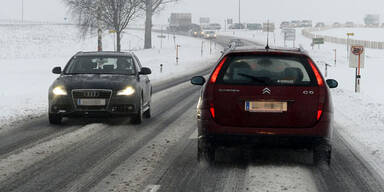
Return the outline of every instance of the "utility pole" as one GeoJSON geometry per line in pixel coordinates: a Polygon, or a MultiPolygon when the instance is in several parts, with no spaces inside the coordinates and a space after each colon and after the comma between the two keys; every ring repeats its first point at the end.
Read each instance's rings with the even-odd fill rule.
{"type": "Polygon", "coordinates": [[[22,0],[21,4],[22,4],[21,10],[22,8],[21,13],[21,19],[23,24],[24,22],[24,0],[22,0]]]}
{"type": "Polygon", "coordinates": [[[239,26],[241,23],[241,0],[239,0],[239,26]]]}

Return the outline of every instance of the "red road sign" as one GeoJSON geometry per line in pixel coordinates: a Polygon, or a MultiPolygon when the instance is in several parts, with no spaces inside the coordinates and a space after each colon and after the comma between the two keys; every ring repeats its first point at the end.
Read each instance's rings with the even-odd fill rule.
{"type": "Polygon", "coordinates": [[[360,55],[364,52],[364,47],[362,46],[352,46],[351,48],[351,52],[355,55],[359,56],[360,55]]]}

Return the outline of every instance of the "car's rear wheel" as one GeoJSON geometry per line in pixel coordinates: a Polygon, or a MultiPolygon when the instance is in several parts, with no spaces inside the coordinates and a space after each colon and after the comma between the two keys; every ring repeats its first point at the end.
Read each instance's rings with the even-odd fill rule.
{"type": "Polygon", "coordinates": [[[316,166],[330,165],[331,163],[332,146],[327,142],[325,141],[321,141],[315,145],[313,152],[313,161],[316,166]]]}
{"type": "Polygon", "coordinates": [[[131,122],[134,124],[141,124],[143,119],[142,106],[142,99],[140,99],[140,100],[137,106],[138,106],[138,111],[136,115],[131,118],[131,122]]]}
{"type": "Polygon", "coordinates": [[[62,116],[57,114],[51,114],[50,112],[49,117],[49,123],[52,124],[57,125],[61,124],[62,120],[62,116]]]}
{"type": "Polygon", "coordinates": [[[198,138],[197,156],[197,160],[200,161],[205,161],[209,163],[214,163],[215,161],[215,156],[216,148],[214,144],[210,142],[207,139],[201,138],[199,140],[198,138]]]}

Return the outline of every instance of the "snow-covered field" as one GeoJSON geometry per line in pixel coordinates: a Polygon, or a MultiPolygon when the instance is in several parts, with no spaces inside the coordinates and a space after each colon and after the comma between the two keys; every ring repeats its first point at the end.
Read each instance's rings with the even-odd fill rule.
{"type": "Polygon", "coordinates": [[[360,40],[379,41],[384,41],[384,36],[382,35],[384,32],[384,28],[333,28],[335,29],[330,29],[325,31],[321,31],[313,32],[313,33],[321,35],[326,35],[334,37],[343,38],[347,38],[346,33],[350,33],[353,32],[354,36],[349,38],[360,40]]]}
{"type": "MultiPolygon", "coordinates": [[[[301,35],[301,30],[297,29],[297,34],[296,47],[303,46],[317,62],[324,75],[324,63],[334,65],[335,49],[337,64],[329,69],[328,74],[328,78],[333,78],[338,80],[339,84],[339,88],[332,90],[335,112],[336,127],[341,136],[347,140],[374,167],[384,178],[384,90],[382,89],[384,65],[384,50],[366,49],[366,68],[362,69],[362,78],[361,93],[354,93],[354,81],[355,69],[348,68],[347,53],[347,49],[345,45],[326,43],[318,48],[317,46],[312,49],[310,40],[301,35]]],[[[340,37],[347,32],[354,32],[356,39],[367,40],[384,40],[382,36],[384,29],[341,28],[336,30],[322,31],[321,34],[340,37]]],[[[239,37],[261,43],[265,43],[267,38],[266,33],[251,31],[230,31],[228,32],[221,32],[221,34],[239,37]]],[[[279,31],[270,34],[270,45],[275,46],[284,47],[283,35],[279,31]]],[[[293,42],[287,42],[287,47],[293,47],[293,42]]]]}
{"type": "MultiPolygon", "coordinates": [[[[49,86],[57,76],[51,73],[51,69],[55,66],[59,66],[64,67],[67,61],[78,51],[95,51],[97,46],[97,38],[94,36],[84,38],[80,38],[79,32],[75,25],[46,25],[30,24],[22,25],[12,24],[10,25],[0,25],[0,64],[1,68],[0,73],[0,125],[5,124],[26,116],[32,117],[46,112],[47,108],[47,91],[49,86]]],[[[133,50],[140,59],[143,65],[152,68],[153,73],[150,77],[153,82],[160,81],[169,78],[178,76],[204,68],[218,57],[219,51],[215,49],[211,56],[208,52],[208,46],[204,47],[205,51],[203,56],[201,56],[201,40],[180,36],[176,36],[176,44],[181,45],[179,53],[179,64],[176,66],[176,53],[174,41],[172,36],[163,39],[162,45],[156,33],[153,34],[153,41],[154,49],[142,50],[143,44],[143,31],[131,31],[126,31],[122,40],[122,50],[125,51],[133,50]],[[164,65],[162,74],[160,72],[160,64],[164,65]]],[[[114,50],[113,34],[105,34],[103,41],[104,50],[110,51],[114,50]]]]}

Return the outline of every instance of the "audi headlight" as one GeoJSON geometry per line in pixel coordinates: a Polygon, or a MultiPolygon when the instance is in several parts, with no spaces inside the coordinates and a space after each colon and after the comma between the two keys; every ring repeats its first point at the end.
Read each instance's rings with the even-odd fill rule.
{"type": "Polygon", "coordinates": [[[52,91],[54,95],[60,96],[64,96],[67,95],[67,91],[62,87],[55,87],[52,91]]]}
{"type": "Polygon", "coordinates": [[[134,88],[129,86],[130,87],[127,87],[124,89],[117,92],[117,95],[120,96],[129,96],[134,94],[135,93],[135,89],[134,88]]]}

